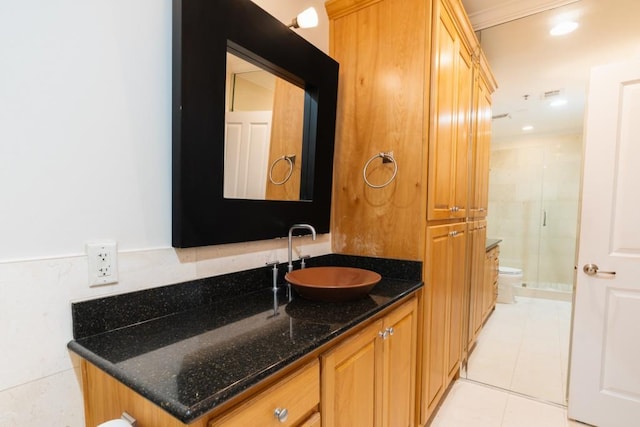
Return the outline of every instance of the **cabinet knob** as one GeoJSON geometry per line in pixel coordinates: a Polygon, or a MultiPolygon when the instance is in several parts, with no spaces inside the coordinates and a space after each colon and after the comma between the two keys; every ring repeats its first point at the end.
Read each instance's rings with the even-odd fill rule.
{"type": "Polygon", "coordinates": [[[383,340],[388,338],[393,335],[395,331],[393,327],[389,327],[391,328],[387,328],[383,331],[380,331],[379,333],[379,337],[383,339],[383,340]]]}
{"type": "Polygon", "coordinates": [[[286,422],[288,418],[288,410],[285,408],[276,408],[274,412],[274,416],[282,423],[286,422]]]}

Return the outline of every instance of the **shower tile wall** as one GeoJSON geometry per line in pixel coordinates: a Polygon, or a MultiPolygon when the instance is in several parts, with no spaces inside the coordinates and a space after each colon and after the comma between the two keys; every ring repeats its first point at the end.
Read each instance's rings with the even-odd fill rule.
{"type": "Polygon", "coordinates": [[[501,265],[523,269],[524,281],[529,287],[546,287],[568,290],[573,282],[573,270],[575,251],[582,154],[582,134],[557,136],[546,136],[512,142],[497,143],[492,146],[489,199],[488,237],[502,238],[500,260],[501,265]],[[546,226],[543,225],[546,210],[546,226]]]}

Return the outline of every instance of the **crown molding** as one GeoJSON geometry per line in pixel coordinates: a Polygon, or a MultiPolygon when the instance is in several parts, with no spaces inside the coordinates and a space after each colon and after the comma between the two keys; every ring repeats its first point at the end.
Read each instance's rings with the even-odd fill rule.
{"type": "Polygon", "coordinates": [[[478,31],[484,29],[527,16],[576,2],[581,0],[507,0],[496,3],[495,5],[468,15],[473,27],[474,31],[478,31]]]}

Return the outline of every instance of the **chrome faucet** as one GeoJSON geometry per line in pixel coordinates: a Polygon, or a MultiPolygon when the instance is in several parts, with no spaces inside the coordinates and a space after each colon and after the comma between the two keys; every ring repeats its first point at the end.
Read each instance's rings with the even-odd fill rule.
{"type": "Polygon", "coordinates": [[[287,271],[290,272],[293,270],[292,257],[292,234],[293,230],[298,229],[306,229],[311,231],[312,235],[312,240],[316,240],[316,231],[314,227],[308,224],[295,224],[290,227],[288,234],[288,260],[287,271]]]}

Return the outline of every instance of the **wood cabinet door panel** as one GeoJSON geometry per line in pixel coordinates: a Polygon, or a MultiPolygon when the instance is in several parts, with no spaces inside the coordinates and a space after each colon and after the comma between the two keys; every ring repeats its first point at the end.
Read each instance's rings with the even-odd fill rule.
{"type": "Polygon", "coordinates": [[[416,350],[416,335],[417,329],[416,316],[417,304],[415,299],[397,309],[385,319],[384,328],[389,331],[389,335],[384,344],[385,362],[383,389],[385,396],[383,404],[383,427],[406,427],[413,426],[415,417],[415,384],[416,350]]]}
{"type": "Polygon", "coordinates": [[[435,69],[432,85],[436,88],[432,93],[432,136],[429,141],[428,219],[445,219],[451,216],[454,170],[455,143],[456,131],[455,125],[456,107],[456,64],[458,56],[458,46],[456,38],[455,28],[447,16],[441,16],[437,25],[434,59],[435,69]]]}
{"type": "Polygon", "coordinates": [[[321,411],[324,427],[354,427],[358,426],[367,427],[378,425],[379,420],[375,411],[383,409],[376,404],[376,399],[380,392],[377,387],[381,388],[381,383],[374,380],[381,372],[380,356],[382,349],[381,344],[377,342],[378,334],[382,329],[382,321],[378,321],[364,329],[353,337],[348,339],[325,354],[321,356],[322,376],[321,382],[322,396],[321,411]]]}
{"type": "Polygon", "coordinates": [[[425,306],[424,321],[425,341],[422,349],[423,355],[421,414],[430,413],[430,409],[435,403],[444,390],[445,372],[446,320],[447,316],[447,284],[450,278],[448,266],[449,225],[428,227],[427,234],[427,255],[425,281],[425,306]]]}
{"type": "Polygon", "coordinates": [[[463,327],[465,304],[466,259],[467,227],[467,223],[462,223],[450,226],[450,229],[454,234],[450,236],[449,251],[449,257],[450,279],[448,297],[448,340],[447,363],[447,371],[449,379],[453,378],[457,373],[462,355],[463,327]]]}

